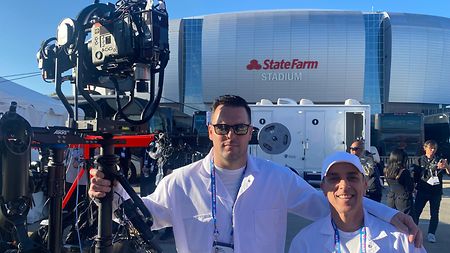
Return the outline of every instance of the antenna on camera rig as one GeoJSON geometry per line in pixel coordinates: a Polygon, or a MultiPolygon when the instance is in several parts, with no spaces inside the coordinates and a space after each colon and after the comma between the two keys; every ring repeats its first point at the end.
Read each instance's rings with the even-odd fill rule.
{"type": "MultiPolygon", "coordinates": [[[[105,173],[105,177],[111,180],[115,178],[117,158],[114,154],[113,134],[123,134],[125,129],[131,129],[135,126],[144,124],[153,116],[159,104],[162,94],[164,74],[164,70],[169,59],[168,28],[168,16],[164,1],[160,0],[156,5],[152,0],[118,0],[115,5],[110,3],[104,4],[96,0],[93,4],[88,6],[81,11],[76,19],[66,18],[59,24],[57,31],[57,36],[43,42],[37,56],[39,67],[42,71],[42,78],[48,82],[54,82],[56,86],[55,90],[58,97],[62,102],[69,114],[68,128],[76,128],[79,132],[102,136],[101,146],[101,154],[98,160],[100,170],[105,173]],[[87,90],[91,86],[114,90],[116,96],[117,112],[113,119],[107,119],[101,108],[87,90]],[[149,93],[149,99],[138,120],[132,120],[126,115],[125,110],[134,101],[134,92],[144,92],[149,93]],[[78,120],[78,94],[83,97],[94,110],[96,115],[95,120],[78,120]],[[74,86],[74,112],[67,98],[63,93],[61,87],[64,81],[70,81],[74,86]],[[120,95],[129,92],[129,101],[122,107],[120,95]],[[62,76],[67,70],[72,70],[72,75],[62,76]],[[157,85],[155,78],[158,73],[157,85]]],[[[111,252],[112,248],[112,205],[113,193],[111,192],[100,200],[98,235],[95,252],[111,252]]]]}

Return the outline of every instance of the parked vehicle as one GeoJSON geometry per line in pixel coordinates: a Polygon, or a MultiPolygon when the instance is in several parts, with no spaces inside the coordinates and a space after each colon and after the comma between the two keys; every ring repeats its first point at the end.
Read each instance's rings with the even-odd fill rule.
{"type": "Polygon", "coordinates": [[[345,151],[355,138],[362,138],[366,140],[365,146],[368,151],[370,144],[370,105],[362,105],[355,100],[349,99],[343,104],[314,104],[311,100],[302,99],[299,104],[290,99],[280,98],[275,105],[269,100],[263,99],[255,105],[250,105],[252,112],[252,125],[258,129],[257,144],[250,144],[249,152],[258,157],[268,159],[293,169],[308,180],[320,173],[323,159],[328,155],[336,151],[345,151]]]}
{"type": "Polygon", "coordinates": [[[390,152],[398,148],[403,149],[411,157],[421,155],[422,147],[424,140],[424,115],[421,113],[383,113],[381,114],[375,114],[374,116],[372,128],[372,143],[378,150],[381,156],[388,156],[390,152]]]}

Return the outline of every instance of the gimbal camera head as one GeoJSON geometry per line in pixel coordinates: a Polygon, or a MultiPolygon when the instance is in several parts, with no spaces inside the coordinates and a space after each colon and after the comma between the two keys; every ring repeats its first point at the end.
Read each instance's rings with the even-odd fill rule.
{"type": "MultiPolygon", "coordinates": [[[[96,2],[81,11],[76,19],[65,18],[58,27],[56,38],[51,38],[43,42],[37,55],[38,63],[45,81],[55,82],[57,95],[61,100],[69,113],[69,118],[74,119],[74,112],[61,90],[61,82],[68,80],[75,84],[76,89],[96,111],[96,120],[103,120],[103,112],[90,95],[88,91],[89,87],[100,87],[115,91],[118,111],[115,117],[119,116],[130,124],[143,124],[149,120],[159,104],[162,93],[164,73],[169,57],[168,32],[168,16],[163,0],[154,5],[152,0],[119,0],[115,5],[96,2]],[[147,104],[141,114],[140,120],[130,120],[123,110],[134,101],[134,92],[146,92],[151,94],[147,104]],[[122,107],[119,95],[129,92],[130,99],[126,105],[122,107]],[[62,72],[73,69],[71,76],[62,77],[62,72]],[[158,85],[155,84],[155,76],[158,72],[158,85]]],[[[106,130],[99,127],[90,127],[85,124],[77,124],[79,129],[99,131],[106,130]]],[[[78,94],[74,94],[76,108],[78,94]]]]}

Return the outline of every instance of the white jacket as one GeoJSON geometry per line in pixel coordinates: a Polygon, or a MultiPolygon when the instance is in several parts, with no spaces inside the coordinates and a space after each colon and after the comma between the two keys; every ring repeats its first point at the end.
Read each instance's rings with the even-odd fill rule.
{"type": "MultiPolygon", "coordinates": [[[[323,194],[312,187],[300,177],[295,175],[287,168],[268,161],[248,156],[247,169],[235,203],[234,216],[234,253],[277,253],[284,252],[287,222],[287,213],[290,212],[311,220],[315,220],[326,215],[330,212],[328,203],[323,194]]],[[[178,253],[211,253],[213,241],[213,224],[211,210],[210,152],[208,156],[199,161],[176,170],[161,181],[153,194],[142,199],[152,214],[154,219],[153,230],[173,226],[174,236],[178,253]]],[[[231,223],[229,213],[231,213],[233,202],[221,181],[217,177],[217,224],[220,230],[231,223]]],[[[397,211],[369,200],[365,202],[366,207],[388,222],[397,211]]],[[[126,192],[119,192],[124,198],[128,198],[126,192]]]]}
{"type": "MultiPolygon", "coordinates": [[[[418,253],[427,251],[423,248],[415,248],[415,246],[409,242],[406,234],[400,232],[390,224],[364,211],[364,225],[366,228],[366,239],[367,253],[382,253],[416,252],[418,253]]],[[[326,217],[320,219],[301,230],[296,236],[291,243],[289,253],[309,253],[324,252],[322,253],[334,252],[335,248],[334,230],[331,221],[331,216],[329,215],[326,217]]]]}

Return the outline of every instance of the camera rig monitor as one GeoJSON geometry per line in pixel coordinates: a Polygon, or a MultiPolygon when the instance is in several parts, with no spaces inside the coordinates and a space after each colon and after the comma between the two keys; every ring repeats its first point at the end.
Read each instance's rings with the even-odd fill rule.
{"type": "Polygon", "coordinates": [[[37,54],[38,64],[42,72],[43,79],[48,82],[54,82],[56,86],[56,93],[69,113],[69,127],[75,127],[81,130],[97,132],[121,132],[124,126],[118,123],[118,119],[122,119],[129,125],[139,125],[147,122],[154,113],[159,104],[162,94],[164,73],[169,57],[168,32],[168,16],[164,1],[160,0],[155,5],[152,0],[121,0],[113,4],[109,3],[105,4],[96,0],[93,4],[88,6],[81,11],[76,19],[66,18],[59,25],[57,29],[57,36],[43,42],[37,54]],[[102,110],[91,96],[93,87],[101,87],[115,92],[118,111],[112,119],[105,119],[102,110]],[[123,111],[133,103],[135,92],[149,92],[148,102],[142,111],[139,120],[133,120],[123,111]],[[78,103],[78,95],[82,96],[94,110],[96,115],[96,121],[83,122],[78,119],[77,111],[78,103]],[[64,81],[69,81],[75,85],[74,96],[75,113],[62,91],[61,86],[64,81]],[[124,105],[120,103],[126,93],[129,101],[124,105]],[[62,75],[69,70],[73,70],[71,74],[62,75]],[[158,73],[158,82],[156,85],[155,78],[158,73]]]}

